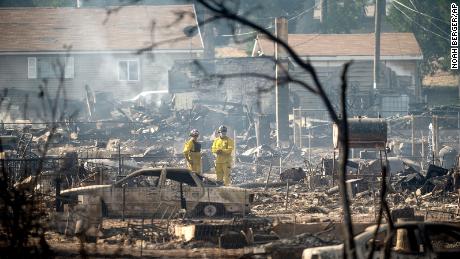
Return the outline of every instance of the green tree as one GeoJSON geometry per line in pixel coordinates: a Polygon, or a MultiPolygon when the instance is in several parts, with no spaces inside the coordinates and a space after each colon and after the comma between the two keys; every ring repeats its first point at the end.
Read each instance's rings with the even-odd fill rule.
{"type": "Polygon", "coordinates": [[[364,24],[364,2],[367,2],[363,0],[352,1],[350,0],[337,1],[329,0],[327,2],[326,16],[322,25],[321,26],[321,31],[324,33],[349,33],[353,30],[361,29],[364,24]]]}
{"type": "MultiPolygon", "coordinates": [[[[245,13],[247,18],[253,21],[262,26],[267,27],[273,24],[275,17],[285,17],[289,18],[297,15],[304,11],[305,8],[309,8],[313,6],[315,1],[311,0],[292,0],[288,1],[278,0],[273,0],[269,1],[263,0],[255,0],[251,1],[241,1],[239,7],[239,13],[245,13]]],[[[293,20],[289,22],[290,31],[292,31],[295,26],[295,22],[298,20],[293,20]]]]}
{"type": "Polygon", "coordinates": [[[399,31],[404,32],[413,32],[422,50],[424,57],[422,67],[423,74],[429,74],[439,70],[446,71],[450,69],[450,8],[451,0],[439,0],[435,1],[429,0],[397,0],[392,3],[390,7],[390,12],[386,19],[399,31]]]}
{"type": "Polygon", "coordinates": [[[65,7],[74,6],[76,5],[76,1],[68,0],[44,0],[46,1],[40,0],[32,0],[33,6],[38,7],[65,7]]]}
{"type": "Polygon", "coordinates": [[[0,1],[0,7],[22,7],[33,6],[33,0],[2,0],[4,1],[0,1]]]}

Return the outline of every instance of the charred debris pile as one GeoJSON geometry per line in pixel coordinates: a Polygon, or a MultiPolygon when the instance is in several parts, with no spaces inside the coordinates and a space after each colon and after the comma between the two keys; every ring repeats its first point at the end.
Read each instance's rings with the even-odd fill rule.
{"type": "MultiPolygon", "coordinates": [[[[39,118],[26,120],[12,111],[1,125],[1,141],[4,159],[3,167],[13,188],[41,193],[40,206],[46,211],[47,239],[56,243],[83,240],[100,244],[150,249],[225,248],[260,247],[266,253],[288,247],[302,248],[337,244],[336,225],[343,218],[337,184],[337,154],[332,148],[332,126],[308,132],[308,145],[276,148],[274,132],[270,130],[260,131],[255,120],[259,117],[251,113],[244,105],[221,102],[199,102],[190,110],[173,110],[173,100],[160,99],[155,105],[106,101],[89,107],[86,115],[53,122],[44,121],[39,118]],[[164,211],[159,219],[149,215],[123,219],[104,218],[107,209],[103,203],[91,203],[81,211],[72,209],[65,205],[76,201],[59,196],[62,189],[112,185],[132,172],[144,168],[182,168],[186,167],[182,149],[191,128],[200,130],[203,147],[203,176],[215,179],[213,161],[210,147],[219,124],[231,125],[230,137],[235,138],[235,158],[231,177],[233,186],[246,189],[252,193],[250,213],[234,214],[232,219],[217,219],[205,216],[200,219],[189,219],[186,210],[164,211]],[[322,227],[317,231],[322,235],[314,235],[307,225],[312,223],[322,227]]],[[[373,223],[377,218],[381,180],[387,181],[389,187],[387,198],[390,208],[414,218],[421,217],[427,220],[458,221],[458,190],[460,186],[460,175],[457,152],[451,147],[439,152],[438,159],[428,159],[423,136],[414,140],[420,156],[403,156],[407,149],[401,145],[407,137],[408,124],[398,117],[391,126],[390,149],[383,155],[371,150],[355,150],[347,165],[347,182],[354,222],[373,223]],[[387,179],[381,178],[382,164],[386,164],[389,172],[387,179]]],[[[449,143],[449,136],[440,136],[438,142],[449,143]]],[[[182,200],[183,184],[177,190],[182,200]]],[[[146,180],[144,187],[155,183],[146,180]]]]}
{"type": "MultiPolygon", "coordinates": [[[[162,98],[146,104],[138,99],[120,102],[104,96],[99,96],[98,102],[81,104],[86,109],[70,119],[64,116],[60,120],[47,121],[41,116],[30,118],[14,109],[3,115],[5,119],[0,126],[3,150],[9,162],[8,168],[14,176],[14,181],[21,181],[32,175],[37,166],[30,160],[43,160],[42,171],[55,174],[57,170],[67,178],[74,178],[71,185],[78,184],[75,179],[82,180],[84,169],[87,177],[102,170],[107,176],[106,180],[113,180],[121,175],[127,175],[130,171],[145,167],[186,167],[181,151],[191,129],[195,128],[200,131],[200,140],[203,144],[203,172],[213,177],[213,156],[209,150],[217,128],[222,123],[230,126],[229,136],[235,139],[235,161],[232,176],[233,184],[250,183],[265,183],[267,179],[267,172],[271,171],[269,181],[279,181],[280,171],[302,168],[308,162],[303,159],[306,152],[294,147],[276,148],[274,132],[265,129],[264,143],[257,145],[255,116],[244,105],[224,102],[197,102],[191,110],[175,110],[173,104],[174,100],[162,98]],[[20,167],[25,163],[30,164],[25,168],[20,167]]],[[[320,158],[321,154],[314,153],[313,158],[320,158]]]]}

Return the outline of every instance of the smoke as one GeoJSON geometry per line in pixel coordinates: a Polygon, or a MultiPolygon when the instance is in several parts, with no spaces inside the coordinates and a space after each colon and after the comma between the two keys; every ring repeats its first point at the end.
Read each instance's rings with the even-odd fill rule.
{"type": "Polygon", "coordinates": [[[156,90],[152,91],[145,91],[140,93],[134,97],[125,101],[130,102],[134,102],[140,104],[152,104],[158,107],[161,105],[162,100],[164,96],[168,95],[168,91],[166,90],[156,90]]]}

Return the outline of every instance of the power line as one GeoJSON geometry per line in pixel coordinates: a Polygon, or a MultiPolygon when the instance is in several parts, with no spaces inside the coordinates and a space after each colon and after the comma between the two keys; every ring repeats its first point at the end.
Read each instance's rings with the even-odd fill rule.
{"type": "MultiPolygon", "coordinates": [[[[420,14],[424,15],[425,16],[434,19],[439,20],[444,23],[448,25],[448,24],[441,20],[435,17],[430,16],[419,11],[412,0],[409,0],[413,6],[414,6],[415,10],[408,7],[395,0],[393,1],[395,2],[414,12],[420,14]]],[[[441,32],[445,34],[445,35],[449,35],[450,34],[446,32],[441,28],[429,19],[428,18],[428,22],[431,24],[441,32]]]]}
{"type": "MultiPolygon", "coordinates": [[[[257,29],[252,31],[244,33],[234,34],[228,34],[220,35],[218,36],[227,37],[240,36],[249,35],[254,33],[258,33],[257,29]]],[[[317,6],[316,4],[311,7],[303,11],[288,19],[286,20],[290,21],[295,19],[299,17],[303,14],[311,10],[317,6]]],[[[274,25],[273,24],[265,28],[267,30],[273,28],[274,25]]]]}
{"type": "MultiPolygon", "coordinates": [[[[254,31],[246,32],[247,33],[231,34],[226,34],[220,35],[218,36],[227,37],[241,36],[253,34],[259,32],[255,30],[254,31]]],[[[265,28],[263,28],[267,30],[273,28],[273,25],[271,25],[265,28]]]]}
{"type": "Polygon", "coordinates": [[[417,7],[416,6],[413,1],[414,0],[409,0],[409,1],[416,10],[418,11],[417,7]]]}
{"type": "Polygon", "coordinates": [[[316,4],[311,7],[305,10],[298,14],[293,17],[289,18],[288,21],[295,19],[305,13],[311,10],[316,7],[316,4]]]}
{"type": "Polygon", "coordinates": [[[441,19],[436,17],[431,16],[427,14],[414,9],[407,6],[403,4],[396,0],[393,0],[392,3],[396,3],[414,12],[418,13],[422,15],[433,19],[438,20],[448,25],[449,25],[448,23],[441,19]]]}
{"type": "Polygon", "coordinates": [[[409,0],[413,7],[418,11],[418,9],[414,3],[413,0],[409,0]]]}
{"type": "Polygon", "coordinates": [[[311,41],[315,39],[321,35],[323,35],[319,33],[313,36],[309,39],[305,41],[298,43],[292,46],[292,47],[296,47],[297,46],[302,45],[311,41]]]}
{"type": "Polygon", "coordinates": [[[424,30],[428,32],[430,32],[435,35],[439,37],[448,41],[450,40],[448,38],[441,35],[428,29],[422,25],[418,23],[408,15],[400,9],[397,6],[393,4],[393,6],[405,16],[412,22],[416,24],[422,28],[424,30]]]}
{"type": "Polygon", "coordinates": [[[410,20],[410,21],[419,26],[424,30],[431,33],[448,41],[450,40],[448,38],[441,35],[428,29],[422,25],[418,23],[407,14],[396,6],[395,4],[394,7],[410,20]]]}

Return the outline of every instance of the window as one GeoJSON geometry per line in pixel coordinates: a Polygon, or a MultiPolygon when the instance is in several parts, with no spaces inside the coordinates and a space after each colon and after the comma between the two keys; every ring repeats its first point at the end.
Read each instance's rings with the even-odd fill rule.
{"type": "Polygon", "coordinates": [[[37,77],[37,59],[34,57],[28,57],[28,79],[36,79],[37,77]]]}
{"type": "Polygon", "coordinates": [[[123,60],[118,62],[118,77],[120,81],[138,81],[139,79],[139,65],[137,60],[123,60]]]}
{"type": "Polygon", "coordinates": [[[159,176],[146,176],[142,175],[140,176],[134,177],[125,182],[126,183],[128,187],[133,187],[137,188],[144,187],[158,187],[159,180],[159,176]]]}
{"type": "Polygon", "coordinates": [[[65,78],[74,78],[74,58],[72,57],[66,57],[65,62],[65,78]]]}
{"type": "Polygon", "coordinates": [[[429,227],[427,233],[429,239],[434,252],[449,252],[456,251],[456,252],[460,251],[460,232],[454,229],[450,229],[447,227],[429,227]]]}
{"type": "Polygon", "coordinates": [[[39,78],[59,78],[59,70],[57,64],[59,61],[54,58],[48,57],[41,57],[37,58],[37,73],[39,78]]]}
{"type": "MultiPolygon", "coordinates": [[[[420,230],[416,227],[412,226],[403,227],[405,226],[397,228],[395,235],[391,238],[390,243],[391,252],[394,258],[404,258],[409,256],[407,255],[419,255],[425,253],[425,247],[420,230]]],[[[375,240],[375,254],[381,253],[385,247],[385,240],[387,237],[387,233],[385,229],[380,228],[376,239],[375,240]]],[[[367,253],[371,250],[373,241],[369,235],[369,238],[364,245],[367,253]]],[[[372,258],[376,258],[375,256],[372,258]]]]}
{"type": "Polygon", "coordinates": [[[28,79],[45,78],[60,78],[64,72],[64,78],[68,79],[70,78],[74,78],[74,58],[72,57],[28,57],[28,79]]]}

